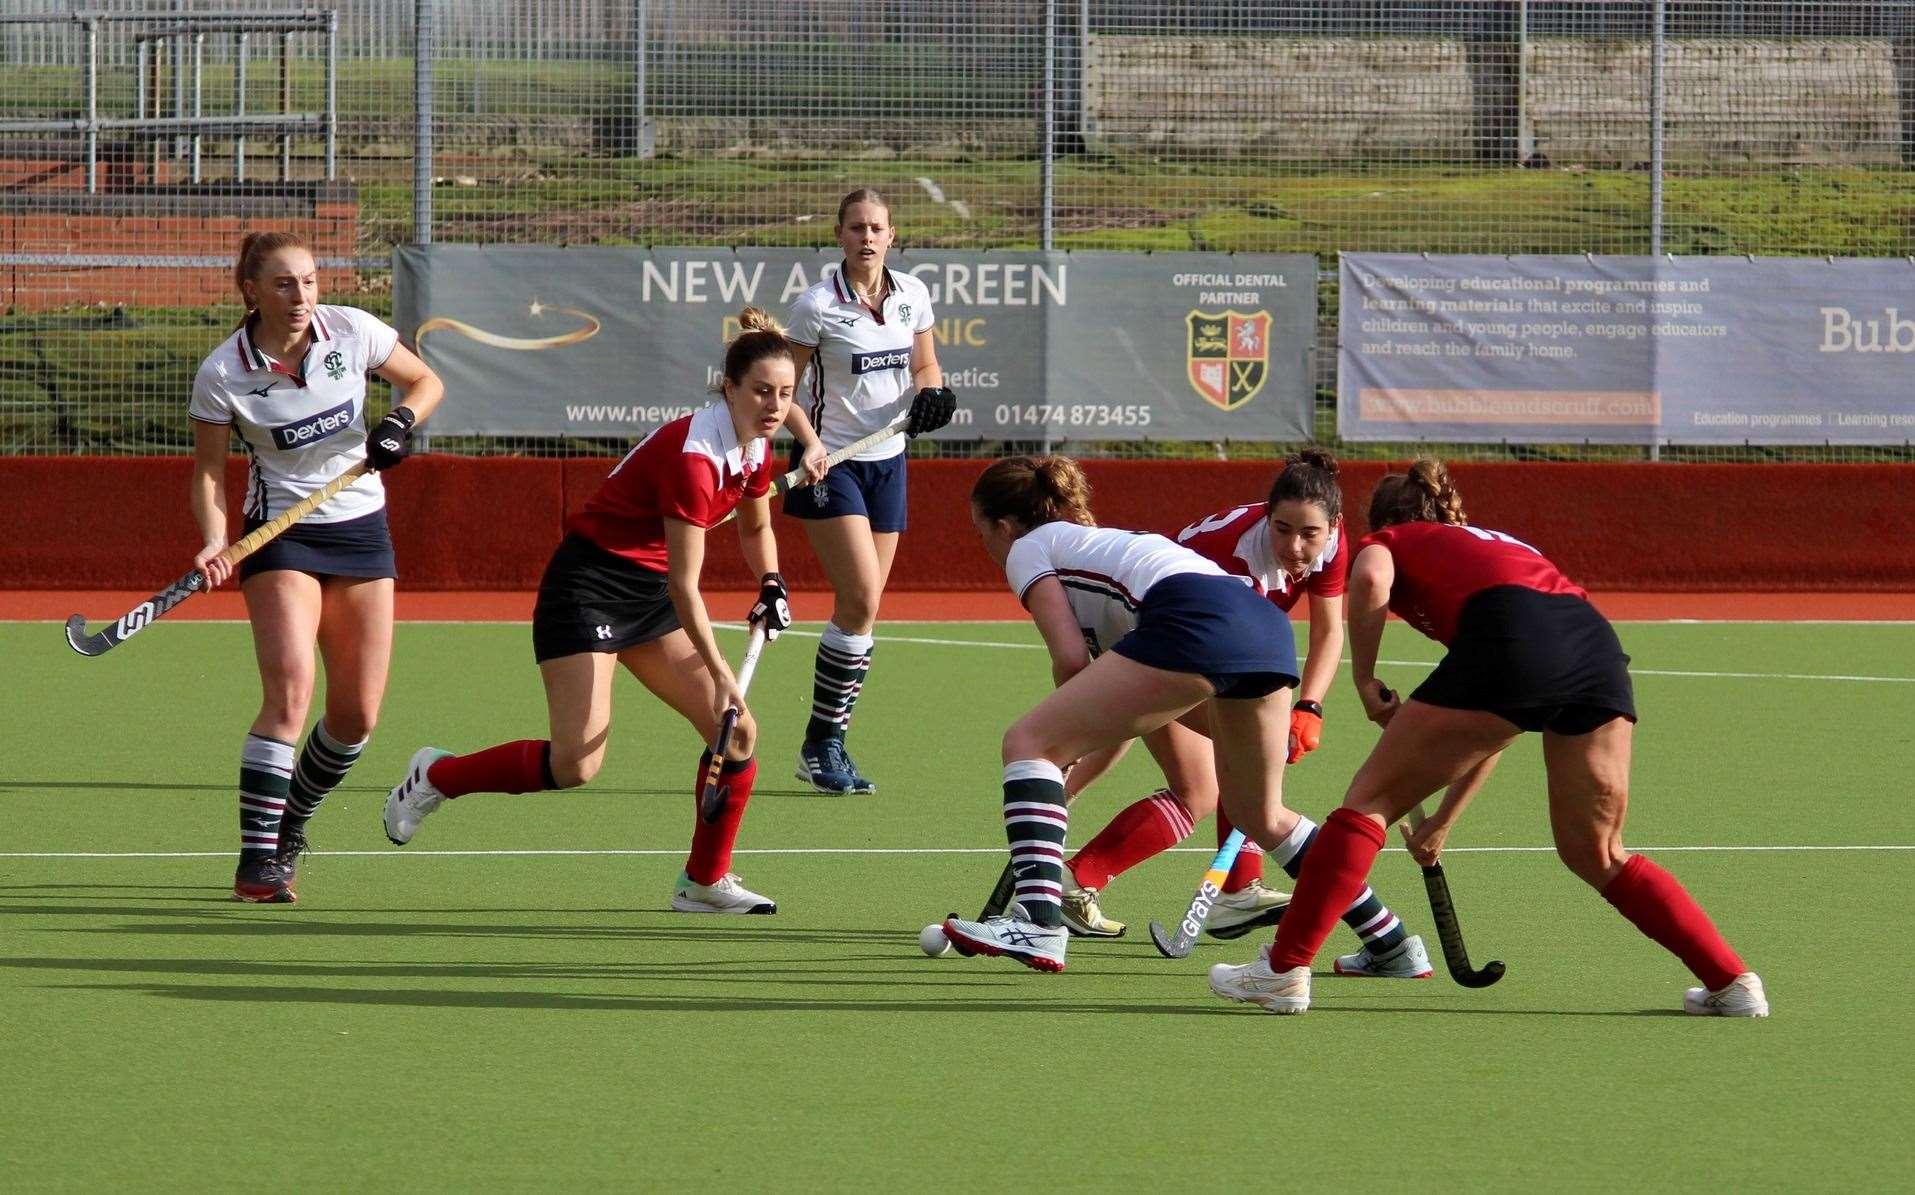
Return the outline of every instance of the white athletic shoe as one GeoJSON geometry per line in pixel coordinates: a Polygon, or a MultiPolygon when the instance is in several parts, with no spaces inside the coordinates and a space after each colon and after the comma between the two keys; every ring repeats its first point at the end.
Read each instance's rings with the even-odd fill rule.
{"type": "Polygon", "coordinates": [[[1684,1010],[1693,1015],[1739,1017],[1769,1017],[1769,1006],[1760,977],[1755,972],[1744,972],[1723,988],[1712,992],[1701,987],[1687,989],[1684,998],[1684,1010]]]}
{"type": "Polygon", "coordinates": [[[677,912],[745,915],[754,914],[768,915],[777,913],[776,902],[744,887],[735,873],[727,873],[713,884],[707,885],[692,881],[681,871],[671,901],[671,908],[677,912]]]}
{"type": "Polygon", "coordinates": [[[1334,964],[1334,973],[1343,976],[1408,979],[1423,979],[1432,977],[1433,971],[1425,946],[1419,936],[1410,936],[1393,949],[1381,955],[1372,955],[1367,945],[1355,953],[1338,957],[1334,964]]]}
{"type": "Polygon", "coordinates": [[[1212,936],[1225,940],[1241,937],[1258,927],[1273,924],[1280,920],[1292,897],[1289,893],[1265,887],[1261,880],[1255,880],[1238,892],[1224,894],[1214,902],[1206,928],[1212,936]]]}
{"type": "Polygon", "coordinates": [[[948,917],[943,926],[946,935],[961,952],[1008,957],[1034,970],[1051,973],[1064,971],[1069,934],[1064,926],[1047,927],[1038,925],[1019,915],[1023,912],[1021,906],[1013,905],[1013,914],[976,921],[948,917]]]}
{"type": "Polygon", "coordinates": [[[1260,948],[1258,959],[1247,965],[1216,964],[1209,970],[1209,984],[1215,995],[1228,1000],[1257,1004],[1266,1011],[1279,1014],[1300,1014],[1309,1009],[1311,973],[1308,967],[1297,967],[1278,974],[1272,970],[1269,964],[1270,946],[1260,948]]]}
{"type": "Polygon", "coordinates": [[[412,839],[424,818],[434,812],[446,799],[429,781],[426,774],[433,762],[453,753],[430,747],[423,747],[414,753],[409,763],[406,778],[390,791],[383,808],[383,820],[386,837],[395,845],[404,845],[412,839]]]}

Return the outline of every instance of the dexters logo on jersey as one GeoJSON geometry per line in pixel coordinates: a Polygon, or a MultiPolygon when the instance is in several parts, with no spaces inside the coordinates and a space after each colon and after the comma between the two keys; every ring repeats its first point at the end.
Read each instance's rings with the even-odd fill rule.
{"type": "Polygon", "coordinates": [[[909,369],[911,361],[911,349],[900,349],[872,352],[862,352],[853,354],[853,372],[858,375],[885,370],[900,369],[909,369]]]}
{"type": "Polygon", "coordinates": [[[275,446],[281,450],[291,450],[318,442],[350,426],[354,418],[354,403],[349,400],[338,406],[286,425],[272,428],[271,433],[275,446]]]}

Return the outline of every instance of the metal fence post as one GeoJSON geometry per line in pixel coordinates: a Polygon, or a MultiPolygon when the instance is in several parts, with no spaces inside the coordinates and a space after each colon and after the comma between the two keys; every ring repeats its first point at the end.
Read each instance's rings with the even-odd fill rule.
{"type": "MultiPolygon", "coordinates": [[[[292,85],[291,70],[292,32],[283,32],[280,37],[280,108],[282,116],[292,113],[292,85]]],[[[291,176],[291,136],[289,132],[280,136],[280,181],[289,181],[291,176]]]]}
{"type": "Polygon", "coordinates": [[[433,240],[433,201],[432,196],[433,158],[432,129],[434,89],[433,78],[433,61],[435,49],[433,21],[433,0],[415,0],[414,93],[415,117],[415,148],[413,178],[413,240],[420,244],[431,244],[433,240]]]}
{"type": "Polygon", "coordinates": [[[338,11],[335,7],[327,11],[325,83],[325,130],[324,155],[325,179],[332,182],[336,176],[337,130],[338,11]]]}
{"type": "Polygon", "coordinates": [[[646,0],[634,0],[633,7],[631,41],[633,56],[632,140],[626,148],[629,153],[642,159],[654,157],[655,145],[654,131],[647,115],[647,58],[649,6],[646,0]]]}
{"type": "MultiPolygon", "coordinates": [[[[203,116],[202,90],[205,33],[194,33],[193,38],[192,100],[192,116],[196,121],[203,116]]],[[[196,127],[190,137],[190,160],[189,179],[196,185],[202,181],[202,136],[196,127]]]]}
{"type": "Polygon", "coordinates": [[[1657,256],[1663,252],[1664,178],[1665,69],[1666,44],[1665,0],[1655,0],[1653,11],[1650,108],[1650,253],[1657,256]]]}
{"type": "Polygon", "coordinates": [[[98,108],[98,51],[99,31],[97,18],[89,16],[85,21],[87,45],[86,88],[86,104],[87,110],[85,140],[86,170],[86,189],[89,194],[98,193],[98,153],[99,149],[98,108]]]}
{"type": "Polygon", "coordinates": [[[1057,0],[1046,0],[1044,14],[1042,92],[1040,135],[1040,249],[1047,251],[1054,249],[1054,177],[1056,97],[1055,79],[1056,15],[1057,0]]]}
{"type": "MultiPolygon", "coordinates": [[[[239,31],[235,39],[235,88],[234,109],[235,115],[243,116],[245,112],[246,94],[247,47],[248,37],[246,31],[239,31]]],[[[245,163],[246,139],[243,134],[236,137],[234,156],[235,181],[245,182],[245,163]]]]}

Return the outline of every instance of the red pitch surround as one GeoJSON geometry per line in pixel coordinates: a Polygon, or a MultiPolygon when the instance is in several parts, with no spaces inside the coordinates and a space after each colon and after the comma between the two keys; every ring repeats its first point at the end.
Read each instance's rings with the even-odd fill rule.
{"type": "MultiPolygon", "coordinates": [[[[1878,592],[1886,599],[1915,589],[1915,486],[1901,465],[1703,465],[1495,463],[1457,465],[1454,472],[1473,522],[1510,533],[1542,549],[1574,579],[1595,591],[1878,592]]],[[[183,458],[0,458],[0,508],[10,512],[0,548],[0,575],[9,589],[155,591],[184,572],[197,546],[186,501],[190,462],[183,458]]],[[[579,508],[614,461],[425,456],[387,475],[403,591],[534,590],[567,514],[579,508]]],[[[1107,525],[1172,532],[1203,514],[1264,498],[1275,471],[1269,463],[1085,461],[1098,519],[1107,525]]],[[[1004,583],[978,545],[968,517],[968,492],[982,461],[912,461],[911,512],[889,588],[896,591],[999,593],[1004,583]]],[[[827,588],[796,520],[777,518],[781,563],[795,591],[827,588]]],[[[707,563],[706,588],[743,591],[752,587],[730,530],[722,530],[707,563]]],[[[1359,534],[1370,490],[1386,466],[1352,462],[1343,469],[1351,530],[1359,534]]],[[[244,490],[244,462],[232,460],[228,492],[236,499],[244,490]]]]}

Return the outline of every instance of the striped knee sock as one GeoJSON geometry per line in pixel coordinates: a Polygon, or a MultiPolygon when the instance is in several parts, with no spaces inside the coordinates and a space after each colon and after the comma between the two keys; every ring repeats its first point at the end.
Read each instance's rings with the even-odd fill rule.
{"type": "Polygon", "coordinates": [[[1061,910],[1064,846],[1069,819],[1061,769],[1046,759],[1015,761],[1005,766],[1003,816],[1016,880],[1015,899],[1022,904],[1029,919],[1035,924],[1054,927],[1062,924],[1061,910]]]}
{"type": "Polygon", "coordinates": [[[1193,831],[1192,817],[1167,787],[1127,806],[1112,821],[1068,861],[1078,885],[1100,890],[1129,868],[1174,846],[1193,831]]]}
{"type": "Polygon", "coordinates": [[[284,816],[281,823],[282,831],[301,831],[327,794],[340,784],[347,773],[358,759],[369,740],[350,743],[342,742],[329,734],[323,716],[312,729],[294,768],[284,816]]]}
{"type": "Polygon", "coordinates": [[[242,748],[239,790],[241,859],[249,862],[275,854],[278,848],[281,819],[286,809],[294,761],[293,744],[248,733],[242,748]]]}
{"type": "Polygon", "coordinates": [[[814,670],[814,706],[805,737],[811,742],[830,737],[843,737],[870,666],[874,637],[869,634],[852,635],[829,621],[821,636],[814,670]]]}
{"type": "MultiPolygon", "coordinates": [[[[1355,932],[1373,956],[1381,956],[1393,950],[1407,938],[1408,934],[1401,922],[1380,900],[1366,883],[1342,916],[1342,920],[1355,932]]],[[[1305,857],[1318,832],[1318,825],[1300,814],[1296,827],[1273,855],[1285,872],[1294,879],[1300,875],[1305,857]]]]}

